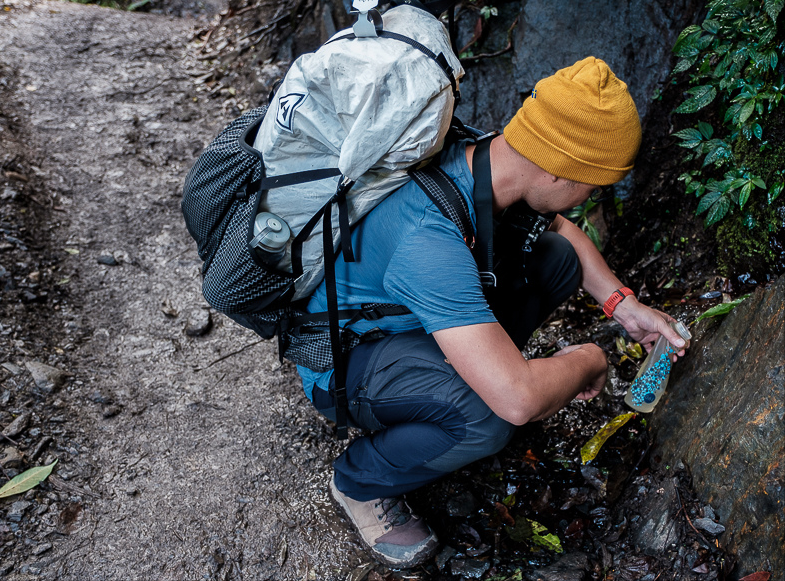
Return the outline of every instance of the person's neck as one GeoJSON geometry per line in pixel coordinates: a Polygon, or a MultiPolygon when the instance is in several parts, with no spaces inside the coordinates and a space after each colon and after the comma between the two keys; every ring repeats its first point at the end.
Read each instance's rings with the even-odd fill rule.
{"type": "MultiPolygon", "coordinates": [[[[503,134],[493,138],[490,148],[490,156],[492,173],[493,207],[494,214],[499,212],[519,201],[526,198],[528,189],[526,186],[534,177],[533,173],[534,169],[539,169],[516,151],[505,141],[503,134]]],[[[473,155],[476,147],[473,143],[466,147],[466,160],[470,170],[473,174],[473,155]]]]}

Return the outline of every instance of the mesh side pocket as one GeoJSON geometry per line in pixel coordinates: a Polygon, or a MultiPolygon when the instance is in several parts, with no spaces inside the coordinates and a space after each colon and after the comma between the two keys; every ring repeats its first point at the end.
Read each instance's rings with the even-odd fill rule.
{"type": "Polygon", "coordinates": [[[248,243],[248,233],[249,225],[255,216],[256,200],[251,198],[243,202],[237,201],[231,210],[231,214],[225,222],[225,230],[209,267],[205,273],[202,288],[205,298],[215,309],[228,314],[250,314],[261,311],[267,307],[293,284],[294,275],[268,268],[256,262],[251,255],[248,243]]]}
{"type": "MultiPolygon", "coordinates": [[[[327,371],[334,368],[329,332],[326,327],[319,325],[303,325],[284,334],[282,338],[282,356],[296,364],[301,365],[317,372],[327,371]]],[[[340,334],[343,353],[347,353],[360,343],[360,337],[349,329],[342,329],[340,334]]]]}
{"type": "Polygon", "coordinates": [[[208,266],[220,242],[232,207],[238,193],[247,182],[261,178],[263,170],[260,158],[242,149],[239,142],[242,134],[250,125],[261,120],[266,112],[266,106],[248,112],[229,124],[202,153],[186,177],[181,205],[188,231],[197,242],[199,255],[208,266]]]}

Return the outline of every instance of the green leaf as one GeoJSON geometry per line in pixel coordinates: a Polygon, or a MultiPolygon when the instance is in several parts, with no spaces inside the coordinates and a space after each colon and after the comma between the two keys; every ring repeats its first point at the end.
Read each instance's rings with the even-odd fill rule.
{"type": "Polygon", "coordinates": [[[760,140],[762,140],[763,133],[763,129],[761,125],[757,123],[753,126],[753,134],[760,140]]]}
{"type": "Polygon", "coordinates": [[[769,44],[774,38],[776,34],[777,30],[776,26],[771,26],[764,32],[760,36],[757,40],[757,43],[761,46],[765,46],[769,44]]]}
{"type": "Polygon", "coordinates": [[[618,416],[609,422],[604,426],[582,447],[580,452],[581,456],[582,464],[586,464],[594,459],[608,439],[613,435],[631,419],[638,414],[631,412],[618,416]]]}
{"type": "Polygon", "coordinates": [[[722,192],[716,191],[707,194],[702,197],[696,210],[696,214],[699,215],[707,210],[715,203],[717,199],[723,195],[722,192]]]}
{"type": "Polygon", "coordinates": [[[700,55],[696,54],[689,57],[679,59],[672,72],[672,74],[680,73],[688,70],[694,65],[700,55]]]}
{"type": "Polygon", "coordinates": [[[743,186],[739,196],[739,205],[742,209],[749,198],[749,197],[754,185],[750,180],[743,186]]]}
{"type": "Polygon", "coordinates": [[[56,459],[52,464],[45,466],[34,467],[14,477],[0,489],[0,498],[7,497],[25,492],[31,489],[39,484],[49,476],[57,462],[56,459]]]}
{"type": "Polygon", "coordinates": [[[689,128],[678,131],[672,135],[686,141],[701,141],[704,136],[700,131],[696,129],[689,128]]]}
{"type": "Polygon", "coordinates": [[[716,20],[710,19],[706,19],[702,24],[702,28],[708,32],[712,34],[716,34],[720,29],[720,23],[716,20]]]}
{"type": "Polygon", "coordinates": [[[736,178],[731,181],[729,188],[729,190],[732,190],[737,189],[743,186],[749,181],[743,178],[736,178]]]}
{"type": "Polygon", "coordinates": [[[534,543],[559,553],[564,552],[558,536],[548,532],[548,529],[536,521],[527,518],[532,530],[532,540],[534,543]]]}
{"type": "Polygon", "coordinates": [[[710,308],[695,319],[695,324],[696,323],[704,319],[719,316],[726,315],[742,302],[750,296],[750,294],[746,294],[733,301],[727,303],[723,303],[710,308]]]}
{"type": "Polygon", "coordinates": [[[764,3],[764,8],[766,12],[775,24],[780,12],[785,4],[785,0],[766,0],[764,3]]]}
{"type": "Polygon", "coordinates": [[[699,146],[702,142],[704,136],[696,129],[688,128],[674,133],[673,136],[683,140],[677,145],[689,149],[693,149],[699,146]]]}
{"type": "Polygon", "coordinates": [[[701,134],[707,139],[711,139],[714,131],[712,126],[710,124],[703,121],[698,122],[698,129],[701,134]]]}
{"type": "Polygon", "coordinates": [[[768,199],[770,204],[780,195],[785,187],[785,182],[780,181],[780,182],[774,184],[769,191],[768,199]]]}
{"type": "Polygon", "coordinates": [[[763,189],[766,189],[766,185],[764,181],[760,178],[756,177],[751,179],[753,180],[752,181],[756,187],[763,189]]]}
{"type": "Polygon", "coordinates": [[[596,227],[592,223],[587,220],[584,225],[583,229],[584,231],[597,248],[598,250],[602,251],[602,244],[599,233],[596,227]]]}
{"type": "Polygon", "coordinates": [[[134,11],[142,7],[151,2],[151,0],[139,0],[135,2],[134,2],[128,6],[127,10],[130,11],[134,11]]]}
{"type": "Polygon", "coordinates": [[[702,109],[712,102],[717,95],[717,91],[715,87],[707,85],[702,85],[688,91],[692,96],[674,110],[675,112],[685,114],[693,113],[702,109]]]}
{"type": "Polygon", "coordinates": [[[723,218],[727,213],[730,207],[730,199],[726,196],[722,196],[715,202],[709,210],[705,223],[706,227],[709,227],[723,218]]]}
{"type": "Polygon", "coordinates": [[[701,29],[696,25],[690,25],[682,31],[676,41],[672,50],[677,56],[684,57],[692,56],[697,50],[694,45],[701,33],[701,29]]]}
{"type": "Polygon", "coordinates": [[[642,346],[638,342],[633,342],[626,345],[626,352],[629,356],[633,358],[638,359],[642,358],[644,352],[642,346]]]}
{"type": "Polygon", "coordinates": [[[751,116],[754,111],[756,100],[750,100],[743,105],[739,113],[738,123],[740,124],[746,122],[749,117],[751,116]]]}

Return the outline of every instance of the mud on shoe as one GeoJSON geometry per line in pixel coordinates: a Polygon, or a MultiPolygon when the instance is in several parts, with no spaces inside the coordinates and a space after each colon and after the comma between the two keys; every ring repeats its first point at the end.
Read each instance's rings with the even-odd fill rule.
{"type": "Polygon", "coordinates": [[[435,554],[438,544],[438,540],[435,534],[421,517],[413,514],[410,508],[402,498],[383,498],[362,502],[351,499],[338,490],[332,477],[330,484],[330,495],[333,501],[354,525],[363,543],[376,559],[389,566],[397,568],[408,568],[422,563],[435,554]]]}

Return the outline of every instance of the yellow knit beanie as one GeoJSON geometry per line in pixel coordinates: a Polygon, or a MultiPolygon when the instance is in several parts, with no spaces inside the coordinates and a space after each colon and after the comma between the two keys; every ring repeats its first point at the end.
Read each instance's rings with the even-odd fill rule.
{"type": "Polygon", "coordinates": [[[541,168],[558,177],[593,185],[610,185],[620,180],[632,169],[641,141],[641,126],[637,110],[625,83],[616,77],[605,62],[593,57],[588,57],[538,82],[530,97],[525,99],[522,106],[504,130],[504,138],[514,149],[541,168]]]}

